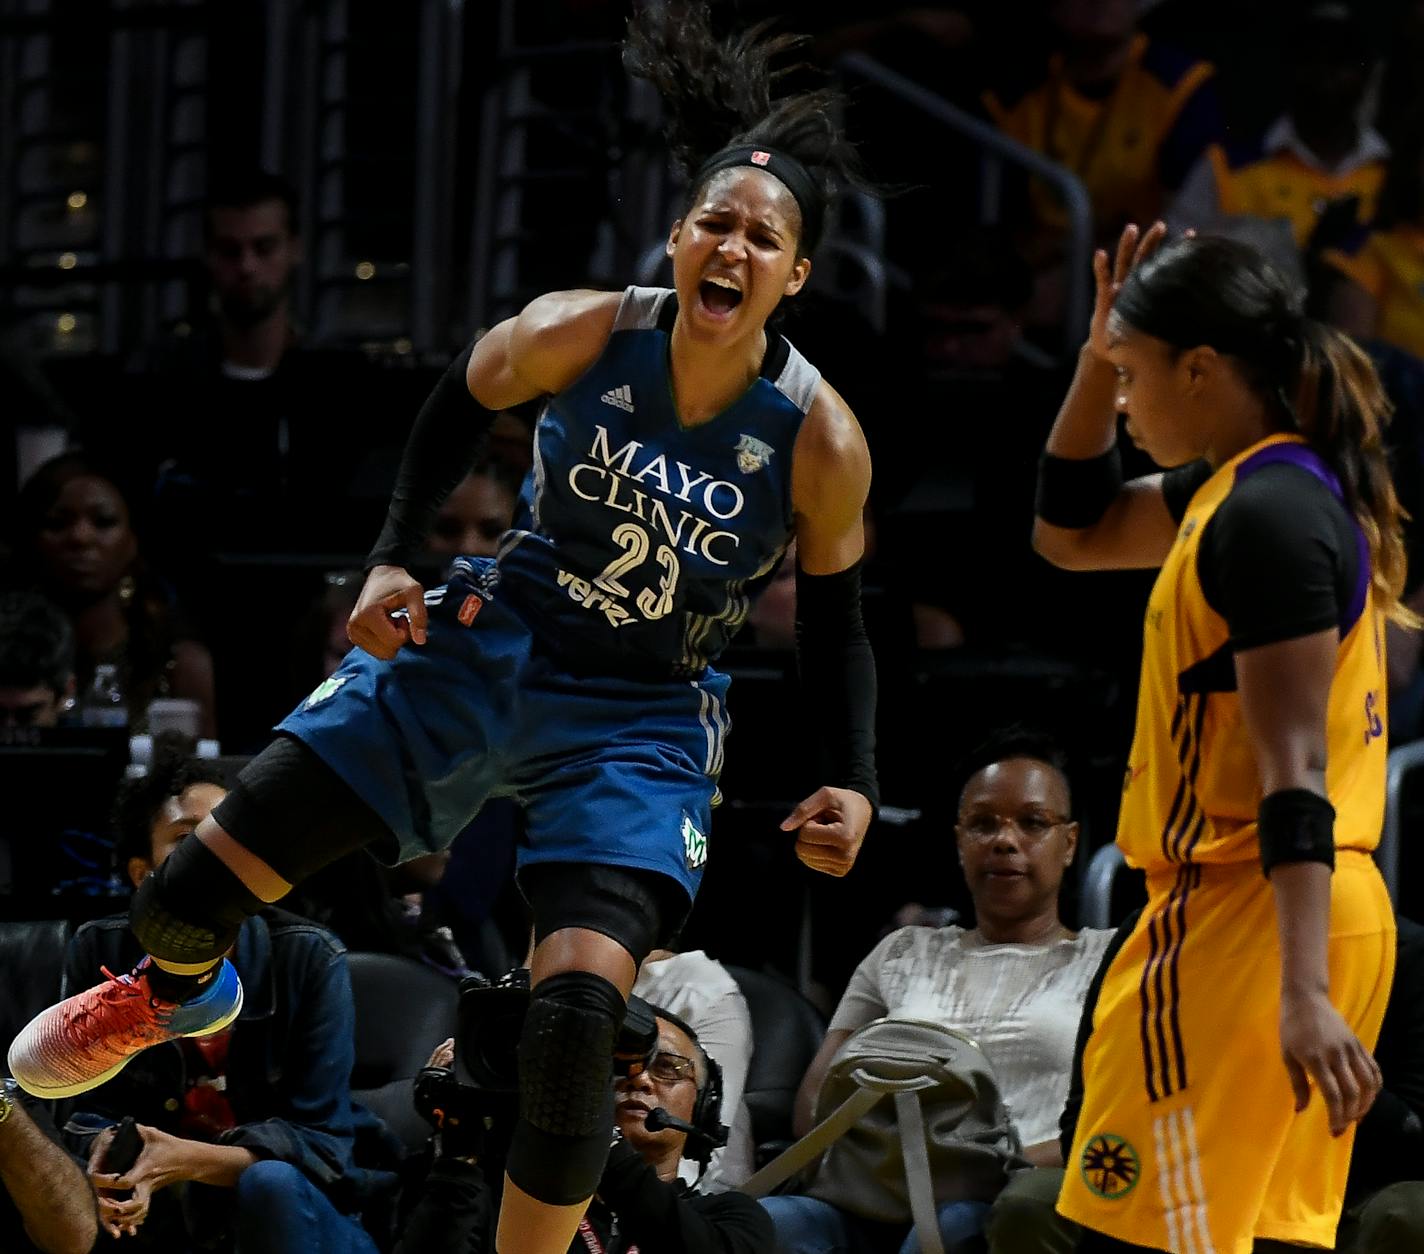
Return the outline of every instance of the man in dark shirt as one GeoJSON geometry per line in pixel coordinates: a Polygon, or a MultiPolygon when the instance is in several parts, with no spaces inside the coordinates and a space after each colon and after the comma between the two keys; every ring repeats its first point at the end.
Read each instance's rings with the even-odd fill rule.
{"type": "MultiPolygon", "coordinates": [[[[737,1192],[704,1195],[693,1192],[677,1178],[689,1134],[671,1127],[652,1132],[646,1125],[649,1113],[659,1107],[676,1119],[702,1127],[715,1122],[719,1111],[705,1108],[710,1069],[707,1056],[689,1026],[675,1016],[658,1009],[659,1043],[654,1059],[640,1076],[615,1081],[615,1122],[617,1133],[600,1184],[569,1251],[574,1254],[772,1254],[776,1242],[769,1217],[756,1201],[737,1192]]],[[[436,1161],[408,1223],[396,1254],[492,1254],[494,1198],[479,1166],[473,1159],[441,1157],[436,1161]]]]}
{"type": "Polygon", "coordinates": [[[79,1166],[64,1152],[42,1103],[24,1096],[10,1079],[0,1080],[0,1249],[8,1252],[40,1251],[44,1254],[86,1254],[94,1244],[98,1230],[94,1197],[79,1166]]]}

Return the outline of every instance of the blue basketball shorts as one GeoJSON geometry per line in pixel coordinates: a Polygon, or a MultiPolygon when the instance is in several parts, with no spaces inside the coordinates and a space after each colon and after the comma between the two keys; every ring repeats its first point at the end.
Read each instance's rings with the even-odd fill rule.
{"type": "Polygon", "coordinates": [[[429,623],[425,645],[408,644],[388,663],[357,649],[276,728],[305,742],[377,813],[397,837],[401,861],[447,847],[491,797],[512,796],[526,812],[516,866],[560,861],[639,868],[667,874],[694,898],[706,862],[711,812],[729,721],[724,704],[729,677],[709,669],[699,680],[653,682],[570,674],[536,644],[529,627],[491,578],[488,559],[461,559],[448,585],[426,593],[429,623]]]}

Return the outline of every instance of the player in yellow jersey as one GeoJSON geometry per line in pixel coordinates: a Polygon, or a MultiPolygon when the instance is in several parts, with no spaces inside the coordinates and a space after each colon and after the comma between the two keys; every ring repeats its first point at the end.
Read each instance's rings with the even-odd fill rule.
{"type": "Polygon", "coordinates": [[[1084,1060],[1085,1101],[1057,1208],[1090,1230],[1084,1250],[1152,1249],[1184,1254],[1249,1254],[1255,1242],[1331,1247],[1341,1207],[1354,1127],[1380,1089],[1373,1049],[1391,983],[1395,944],[1391,903],[1371,857],[1382,823],[1386,748],[1383,622],[1399,609],[1406,558],[1380,433],[1388,408],[1369,360],[1345,335],[1301,316],[1298,297],[1256,252],[1234,241],[1189,238],[1163,247],[1160,223],[1143,236],[1129,227],[1112,266],[1105,252],[1094,258],[1099,291],[1092,329],[1042,461],[1034,545],[1064,568],[1161,568],[1147,609],[1137,721],[1116,839],[1132,865],[1145,869],[1150,903],[1106,974],[1084,1060]],[[1115,451],[1117,411],[1134,441],[1168,471],[1124,484],[1115,451]]]}

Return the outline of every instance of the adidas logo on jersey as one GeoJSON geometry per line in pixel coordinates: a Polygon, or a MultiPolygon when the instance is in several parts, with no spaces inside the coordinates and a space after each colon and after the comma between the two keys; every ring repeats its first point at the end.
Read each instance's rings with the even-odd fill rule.
{"type": "Polygon", "coordinates": [[[603,403],[613,406],[630,413],[635,412],[629,385],[624,384],[605,392],[600,398],[603,403]]]}

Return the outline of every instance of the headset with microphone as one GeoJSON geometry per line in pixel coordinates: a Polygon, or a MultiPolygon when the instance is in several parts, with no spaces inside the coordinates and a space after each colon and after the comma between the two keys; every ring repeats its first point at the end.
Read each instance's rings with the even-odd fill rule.
{"type": "Polygon", "coordinates": [[[672,1115],[661,1105],[649,1111],[643,1124],[647,1131],[654,1132],[671,1129],[685,1133],[688,1139],[684,1155],[696,1162],[705,1171],[713,1151],[725,1145],[728,1139],[728,1129],[720,1120],[723,1088],[722,1071],[718,1063],[701,1050],[707,1069],[707,1080],[699,1091],[693,1108],[691,1121],[685,1121],[672,1115]]]}

